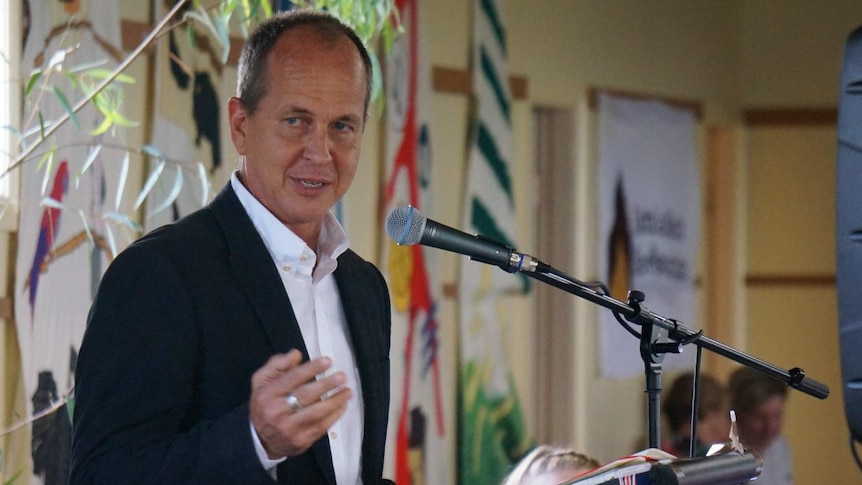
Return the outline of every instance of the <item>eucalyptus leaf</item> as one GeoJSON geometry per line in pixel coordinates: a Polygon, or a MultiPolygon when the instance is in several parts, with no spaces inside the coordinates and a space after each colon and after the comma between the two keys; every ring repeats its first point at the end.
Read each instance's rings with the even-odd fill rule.
{"type": "Polygon", "coordinates": [[[44,162],[43,167],[43,177],[40,194],[43,196],[46,194],[50,179],[53,171],[55,156],[56,149],[52,148],[43,158],[44,162]]]}
{"type": "Polygon", "coordinates": [[[259,8],[263,10],[263,14],[264,18],[268,18],[272,16],[273,12],[272,10],[272,6],[269,1],[265,0],[256,0],[256,4],[259,8]]]}
{"type": "Polygon", "coordinates": [[[153,157],[161,159],[165,159],[167,158],[165,154],[162,150],[155,146],[150,144],[144,144],[141,149],[141,153],[153,157]]]}
{"type": "Polygon", "coordinates": [[[111,259],[117,256],[118,253],[115,239],[110,224],[104,224],[105,233],[105,237],[109,246],[111,254],[111,259]]]}
{"type": "Polygon", "coordinates": [[[111,117],[112,113],[114,110],[112,107],[112,101],[110,95],[110,93],[106,90],[95,94],[92,100],[92,103],[100,113],[107,117],[111,117]]]}
{"type": "Polygon", "coordinates": [[[270,18],[273,14],[272,5],[268,2],[265,0],[261,0],[259,3],[263,11],[265,19],[266,18],[270,18]]]}
{"type": "Polygon", "coordinates": [[[71,423],[74,417],[75,397],[74,391],[69,394],[65,394],[66,403],[66,407],[67,417],[71,423]]]}
{"type": "Polygon", "coordinates": [[[122,126],[131,127],[136,127],[140,125],[139,121],[130,120],[126,118],[118,112],[114,112],[112,117],[114,122],[118,125],[122,126]]]}
{"type": "Polygon", "coordinates": [[[219,16],[227,22],[231,19],[233,13],[238,5],[236,0],[222,0],[220,8],[221,10],[219,16]]]}
{"type": "Polygon", "coordinates": [[[10,125],[2,125],[0,128],[11,133],[19,140],[23,138],[24,134],[17,128],[10,125]]]}
{"type": "Polygon", "coordinates": [[[39,124],[40,138],[43,142],[45,139],[45,124],[43,116],[41,111],[38,111],[38,118],[39,124]]]}
{"type": "Polygon", "coordinates": [[[117,190],[115,198],[115,211],[119,211],[122,198],[124,192],[128,174],[129,170],[130,160],[130,156],[127,151],[121,164],[119,176],[118,177],[117,190]]]}
{"type": "Polygon", "coordinates": [[[166,164],[166,160],[162,159],[160,161],[152,171],[139,194],[134,206],[133,210],[137,210],[142,204],[160,177],[166,164]]]}
{"type": "Polygon", "coordinates": [[[36,168],[38,170],[42,170],[50,159],[53,159],[55,152],[55,147],[53,147],[47,151],[41,156],[36,168]]]}
{"type": "Polygon", "coordinates": [[[75,73],[79,73],[93,69],[104,65],[108,62],[108,58],[103,58],[98,60],[89,62],[85,62],[81,64],[72,67],[67,70],[70,72],[75,73]]]}
{"type": "Polygon", "coordinates": [[[229,26],[228,27],[229,16],[227,19],[222,16],[216,16],[215,21],[216,37],[222,48],[221,57],[221,64],[227,64],[230,51],[229,26]]]}
{"type": "Polygon", "coordinates": [[[146,216],[151,217],[161,212],[170,206],[177,198],[183,186],[183,174],[181,165],[176,165],[176,175],[173,186],[165,199],[146,216]]]}
{"type": "Polygon", "coordinates": [[[127,216],[119,213],[113,212],[109,212],[104,214],[104,218],[112,220],[118,222],[136,232],[142,232],[142,228],[140,224],[136,223],[127,216]]]}
{"type": "Polygon", "coordinates": [[[43,197],[40,203],[40,206],[45,207],[57,209],[64,211],[69,211],[69,207],[57,200],[49,196],[45,196],[47,197],[43,197]]]}
{"type": "Polygon", "coordinates": [[[194,27],[190,24],[189,24],[186,29],[189,41],[189,45],[193,48],[195,47],[196,43],[195,34],[196,36],[194,27]]]}
{"type": "Polygon", "coordinates": [[[68,100],[62,90],[60,90],[58,86],[54,86],[53,91],[61,105],[70,117],[73,122],[78,129],[80,129],[80,123],[68,100]]]}
{"type": "Polygon", "coordinates": [[[197,164],[198,172],[198,177],[201,183],[201,208],[208,202],[209,194],[209,181],[206,170],[202,162],[197,164]]]}
{"type": "Polygon", "coordinates": [[[209,16],[205,9],[203,7],[199,7],[200,12],[191,11],[187,11],[184,15],[203,25],[209,30],[215,40],[219,39],[218,33],[209,16]]]}
{"type": "Polygon", "coordinates": [[[67,70],[61,70],[62,74],[68,79],[71,85],[73,90],[78,89],[80,82],[78,76],[74,73],[67,70]]]}
{"type": "MultiPolygon", "coordinates": [[[[100,68],[92,68],[84,72],[83,75],[97,79],[105,79],[113,75],[113,71],[108,69],[100,68]]],[[[113,81],[129,84],[133,84],[136,82],[135,78],[131,76],[126,74],[120,73],[113,78],[113,81]]]]}
{"type": "Polygon", "coordinates": [[[382,74],[382,70],[379,62],[379,58],[374,52],[369,52],[369,57],[372,62],[372,78],[371,99],[377,99],[383,93],[382,74]]]}
{"type": "Polygon", "coordinates": [[[107,114],[112,114],[116,109],[115,95],[110,88],[107,88],[94,95],[93,102],[99,110],[101,112],[107,114]]]}
{"type": "Polygon", "coordinates": [[[79,178],[84,175],[96,159],[101,150],[103,146],[102,144],[97,144],[92,147],[78,175],[79,178]]]}
{"type": "Polygon", "coordinates": [[[78,209],[78,214],[82,221],[83,226],[87,237],[88,243],[91,247],[95,246],[95,240],[92,234],[91,228],[87,217],[85,213],[82,209],[78,209]]]}
{"type": "Polygon", "coordinates": [[[89,96],[93,93],[94,87],[95,86],[92,86],[88,83],[81,83],[80,87],[85,96],[89,96]]]}
{"type": "Polygon", "coordinates": [[[29,79],[25,88],[24,95],[28,97],[33,88],[42,76],[43,72],[40,68],[32,73],[29,79]]]}
{"type": "MultiPolygon", "coordinates": [[[[29,138],[34,135],[38,134],[41,132],[40,127],[38,123],[37,123],[27,129],[26,131],[22,132],[22,138],[25,139],[29,138]]],[[[40,144],[42,142],[41,141],[36,143],[36,145],[40,144]]],[[[35,113],[38,115],[38,112],[35,113]]]]}
{"type": "Polygon", "coordinates": [[[105,116],[101,124],[95,129],[90,132],[90,136],[98,136],[103,134],[108,131],[113,124],[113,120],[112,116],[106,115],[105,116]]]}

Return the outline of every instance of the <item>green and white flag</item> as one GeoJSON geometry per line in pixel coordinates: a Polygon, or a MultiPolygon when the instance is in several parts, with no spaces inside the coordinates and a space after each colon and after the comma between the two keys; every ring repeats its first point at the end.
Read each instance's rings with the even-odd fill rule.
{"type": "MultiPolygon", "coordinates": [[[[460,483],[499,483],[515,461],[523,455],[529,444],[513,379],[507,363],[506,343],[507,331],[514,323],[505,303],[516,294],[527,289],[526,280],[519,275],[509,274],[493,266],[464,260],[460,265],[460,339],[461,345],[459,417],[460,483]]],[[[477,0],[474,16],[473,83],[475,106],[467,172],[464,231],[480,234],[511,246],[514,239],[514,205],[512,179],[509,168],[511,156],[511,96],[508,84],[505,34],[499,0],[477,0]]]]}

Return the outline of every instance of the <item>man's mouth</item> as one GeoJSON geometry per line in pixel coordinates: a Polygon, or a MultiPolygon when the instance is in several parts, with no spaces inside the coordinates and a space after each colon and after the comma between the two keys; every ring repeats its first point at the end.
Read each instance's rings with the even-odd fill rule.
{"type": "Polygon", "coordinates": [[[324,183],[322,182],[318,182],[303,180],[299,181],[302,186],[306,188],[318,188],[324,185],[324,183]]]}

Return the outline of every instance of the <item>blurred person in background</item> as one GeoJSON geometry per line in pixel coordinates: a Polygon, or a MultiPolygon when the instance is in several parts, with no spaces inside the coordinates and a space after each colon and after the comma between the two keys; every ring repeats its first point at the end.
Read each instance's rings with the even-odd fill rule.
{"type": "MultiPolygon", "coordinates": [[[[700,393],[697,414],[697,436],[695,440],[694,456],[705,456],[711,444],[727,442],[730,428],[729,407],[729,397],[727,391],[718,379],[702,372],[699,379],[700,393]]],[[[678,457],[688,457],[690,452],[693,381],[693,373],[689,372],[676,377],[663,400],[662,409],[670,431],[670,437],[661,444],[661,449],[678,457]]]]}
{"type": "Polygon", "coordinates": [[[733,372],[730,378],[728,387],[731,394],[731,406],[736,412],[739,437],[742,444],[760,453],[763,460],[763,470],[757,481],[757,485],[793,485],[791,450],[786,438],[781,435],[787,392],[786,384],[748,367],[742,367],[733,372]]]}
{"type": "Polygon", "coordinates": [[[597,460],[568,448],[545,445],[540,445],[535,448],[517,463],[513,469],[500,485],[556,485],[568,482],[578,476],[600,466],[597,460]]]}

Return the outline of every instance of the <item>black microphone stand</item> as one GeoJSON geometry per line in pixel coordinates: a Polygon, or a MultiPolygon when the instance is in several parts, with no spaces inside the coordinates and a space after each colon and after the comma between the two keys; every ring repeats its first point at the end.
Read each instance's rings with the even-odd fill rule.
{"type": "MultiPolygon", "coordinates": [[[[575,279],[543,263],[538,263],[533,271],[521,271],[528,276],[604,307],[623,317],[628,321],[641,327],[640,340],[640,353],[644,362],[646,387],[645,391],[648,395],[648,423],[649,447],[660,447],[660,420],[661,364],[666,353],[680,353],[682,345],[691,344],[711,351],[761,372],[784,383],[793,388],[820,399],[828,397],[829,389],[826,385],[807,377],[801,368],[783,369],[704,336],[702,331],[694,332],[678,321],[661,316],[641,305],[645,298],[642,292],[630,290],[628,304],[615,299],[603,292],[597,291],[596,286],[575,279]]],[[[513,267],[498,266],[505,271],[514,273],[513,267]]]]}

